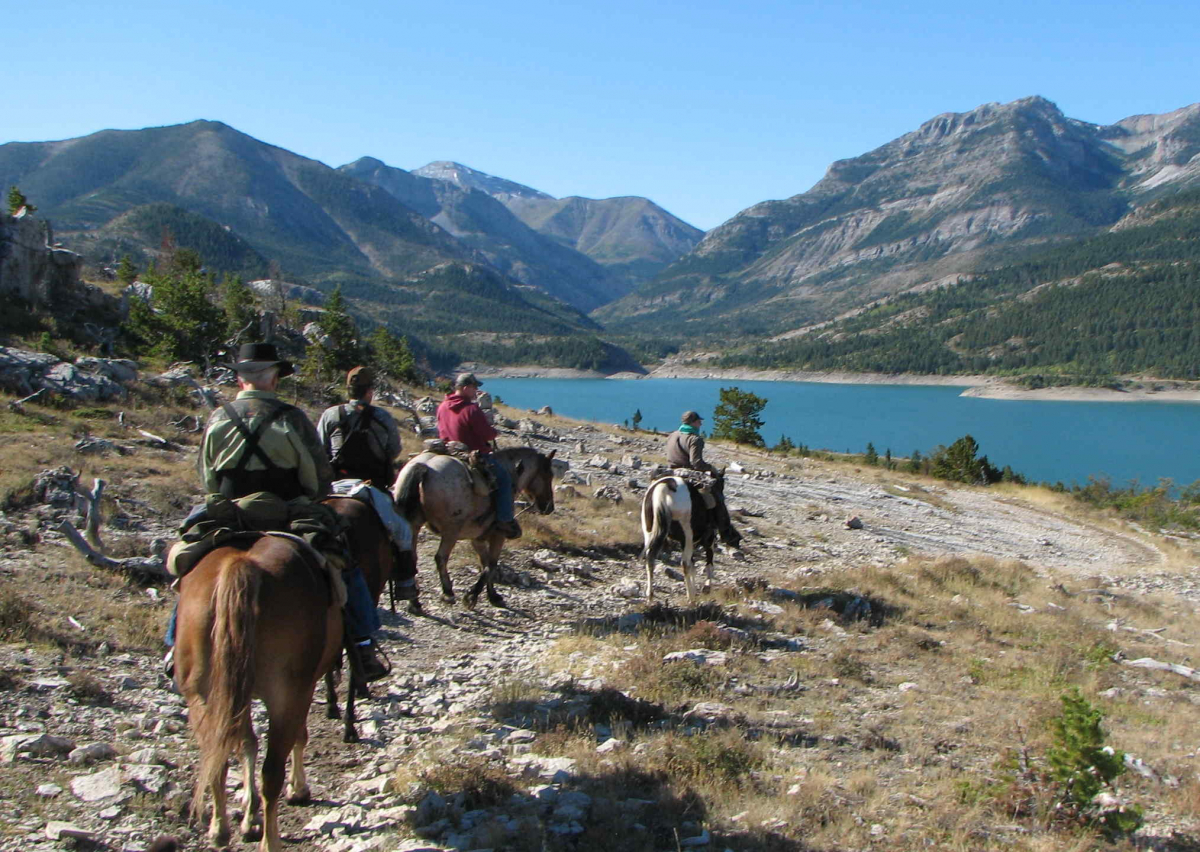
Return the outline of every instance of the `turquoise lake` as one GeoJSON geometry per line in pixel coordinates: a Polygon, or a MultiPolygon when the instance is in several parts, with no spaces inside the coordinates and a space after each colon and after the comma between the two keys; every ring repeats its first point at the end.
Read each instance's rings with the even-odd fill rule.
{"type": "Polygon", "coordinates": [[[1200,404],[1160,402],[1063,402],[995,400],[959,397],[962,387],[869,385],[691,379],[616,380],[599,379],[489,379],[485,380],[486,389],[514,407],[533,409],[546,405],[565,416],[621,425],[640,409],[643,415],[642,428],[674,429],[684,409],[695,408],[705,419],[706,433],[722,387],[734,386],[767,399],[762,434],[769,446],[784,435],[813,449],[860,452],[872,441],[881,457],[889,447],[894,455],[907,456],[915,449],[924,454],[939,444],[947,445],[965,434],[971,434],[995,466],[1010,466],[1033,481],[1085,484],[1090,476],[1106,476],[1119,486],[1135,479],[1145,486],[1169,477],[1182,486],[1200,479],[1200,453],[1188,446],[1200,420],[1200,404]]]}

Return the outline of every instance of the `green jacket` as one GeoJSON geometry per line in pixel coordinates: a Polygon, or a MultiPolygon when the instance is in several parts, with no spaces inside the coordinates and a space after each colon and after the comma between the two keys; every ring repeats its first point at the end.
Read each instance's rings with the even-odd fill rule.
{"type": "MultiPolygon", "coordinates": [[[[259,446],[271,464],[295,485],[296,494],[283,494],[284,499],[302,495],[314,500],[328,495],[333,475],[314,426],[303,410],[279,401],[274,393],[250,390],[239,392],[232,406],[242,418],[247,427],[253,432],[269,414],[278,408],[284,409],[261,435],[259,446]]],[[[221,493],[222,480],[237,467],[245,451],[247,440],[222,408],[217,408],[210,416],[202,442],[198,465],[202,485],[208,493],[221,493]]],[[[267,465],[258,457],[253,455],[248,458],[245,470],[251,473],[267,471],[267,465]]],[[[236,497],[243,494],[225,495],[236,497]]]]}

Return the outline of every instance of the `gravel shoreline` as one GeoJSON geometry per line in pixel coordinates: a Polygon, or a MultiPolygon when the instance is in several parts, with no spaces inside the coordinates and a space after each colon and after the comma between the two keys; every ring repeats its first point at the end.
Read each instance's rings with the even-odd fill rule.
{"type": "Polygon", "coordinates": [[[996,377],[976,375],[937,375],[769,370],[723,369],[668,364],[655,368],[645,375],[626,371],[608,375],[597,371],[535,366],[499,367],[463,364],[462,369],[471,369],[482,377],[507,378],[527,378],[643,380],[664,379],[709,379],[743,381],[805,382],[839,384],[937,386],[965,388],[960,396],[998,400],[1075,402],[1200,402],[1200,383],[1130,376],[1121,389],[1075,386],[1028,389],[996,377]]]}

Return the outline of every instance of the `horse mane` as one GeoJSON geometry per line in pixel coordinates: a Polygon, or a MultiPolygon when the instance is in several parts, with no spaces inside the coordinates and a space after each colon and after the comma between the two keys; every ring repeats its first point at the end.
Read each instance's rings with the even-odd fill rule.
{"type": "Polygon", "coordinates": [[[193,705],[198,715],[194,727],[202,755],[192,802],[193,813],[198,817],[203,807],[203,794],[220,775],[231,753],[240,746],[249,723],[255,661],[253,640],[258,614],[257,599],[262,573],[252,559],[241,553],[234,555],[221,567],[213,594],[212,652],[209,675],[211,686],[207,701],[193,705]]]}

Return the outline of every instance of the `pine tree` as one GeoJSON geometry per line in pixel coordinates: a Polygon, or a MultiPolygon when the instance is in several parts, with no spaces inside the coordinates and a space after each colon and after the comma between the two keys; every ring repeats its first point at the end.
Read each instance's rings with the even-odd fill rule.
{"type": "Polygon", "coordinates": [[[133,284],[137,280],[138,274],[138,270],[129,254],[125,254],[120,260],[116,274],[119,282],[126,286],[133,284]]]}
{"type": "Polygon", "coordinates": [[[372,334],[368,341],[368,347],[370,351],[370,363],[379,373],[397,381],[401,381],[413,384],[420,384],[423,380],[406,337],[396,337],[386,327],[380,326],[372,334]]]}
{"type": "Polygon", "coordinates": [[[638,431],[643,418],[640,408],[635,411],[632,417],[632,422],[634,431],[638,431]]]}
{"type": "Polygon", "coordinates": [[[346,371],[362,362],[362,354],[357,337],[357,326],[350,315],[339,284],[327,301],[323,314],[318,324],[321,330],[322,338],[318,346],[324,350],[324,360],[327,367],[336,371],[346,371]]]}
{"type": "Polygon", "coordinates": [[[24,207],[29,215],[36,212],[37,208],[33,204],[32,205],[16,185],[12,185],[8,193],[7,199],[9,214],[14,216],[24,207]]]}
{"type": "Polygon", "coordinates": [[[258,313],[254,294],[238,275],[225,275],[222,288],[222,304],[226,319],[226,333],[229,339],[236,343],[244,332],[253,332],[252,325],[257,321],[258,313]]]}
{"type": "Polygon", "coordinates": [[[731,440],[756,447],[764,447],[765,443],[759,432],[764,424],[759,415],[769,401],[750,392],[745,392],[735,387],[719,389],[719,403],[714,412],[712,437],[731,440]]]}

